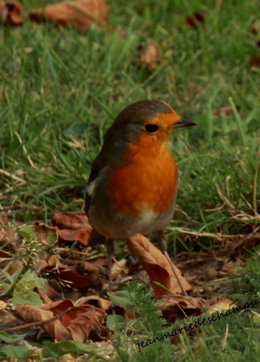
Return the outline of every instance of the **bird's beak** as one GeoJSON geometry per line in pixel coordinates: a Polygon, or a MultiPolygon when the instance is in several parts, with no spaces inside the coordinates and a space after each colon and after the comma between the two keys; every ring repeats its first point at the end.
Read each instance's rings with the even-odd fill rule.
{"type": "Polygon", "coordinates": [[[198,124],[190,120],[185,120],[181,119],[181,120],[174,124],[173,127],[175,128],[179,128],[183,127],[194,126],[198,124]]]}

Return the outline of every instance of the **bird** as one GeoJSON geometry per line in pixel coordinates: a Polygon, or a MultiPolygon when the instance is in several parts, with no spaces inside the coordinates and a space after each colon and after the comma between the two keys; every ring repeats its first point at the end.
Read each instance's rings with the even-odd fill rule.
{"type": "Polygon", "coordinates": [[[194,121],[183,120],[175,110],[165,101],[157,100],[141,100],[125,107],[119,114],[104,136],[103,145],[92,165],[90,172],[85,202],[85,211],[93,228],[89,243],[102,242],[106,244],[108,256],[108,267],[109,289],[111,291],[111,277],[112,255],[114,251],[114,240],[124,240],[138,233],[148,236],[155,235],[162,250],[170,263],[170,258],[167,252],[167,239],[165,231],[173,216],[176,200],[178,180],[178,168],[169,148],[169,142],[171,134],[178,128],[197,125],[194,121]]]}

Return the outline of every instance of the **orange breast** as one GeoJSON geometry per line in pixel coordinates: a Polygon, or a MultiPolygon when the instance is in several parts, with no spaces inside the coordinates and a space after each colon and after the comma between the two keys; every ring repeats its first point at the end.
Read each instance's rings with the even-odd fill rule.
{"type": "Polygon", "coordinates": [[[135,145],[130,145],[128,150],[125,155],[127,161],[127,165],[113,169],[110,176],[108,185],[110,195],[113,201],[113,208],[122,212],[126,215],[132,217],[137,217],[141,212],[150,211],[157,213],[161,213],[170,209],[174,201],[177,185],[177,168],[174,159],[169,151],[167,142],[162,145],[158,145],[151,143],[150,145],[144,142],[142,147],[135,145]]]}

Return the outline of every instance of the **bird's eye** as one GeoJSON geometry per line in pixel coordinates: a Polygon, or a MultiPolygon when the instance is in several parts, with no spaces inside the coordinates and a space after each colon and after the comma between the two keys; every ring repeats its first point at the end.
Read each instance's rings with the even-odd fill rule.
{"type": "Polygon", "coordinates": [[[159,128],[160,127],[156,124],[149,123],[145,125],[145,130],[150,133],[156,132],[159,128]]]}

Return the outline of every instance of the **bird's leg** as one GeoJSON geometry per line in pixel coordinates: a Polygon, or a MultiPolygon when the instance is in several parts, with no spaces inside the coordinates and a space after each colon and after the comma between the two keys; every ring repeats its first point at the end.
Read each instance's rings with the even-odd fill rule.
{"type": "Polygon", "coordinates": [[[106,246],[108,257],[108,267],[107,271],[108,275],[108,291],[111,292],[112,290],[112,276],[111,272],[112,268],[112,259],[114,251],[114,240],[112,239],[106,239],[106,246]]]}
{"type": "Polygon", "coordinates": [[[166,234],[165,231],[159,231],[157,234],[158,240],[160,247],[161,250],[164,254],[176,278],[182,292],[186,297],[187,295],[187,294],[177,273],[171,260],[169,255],[167,251],[167,247],[168,239],[166,234]]]}

